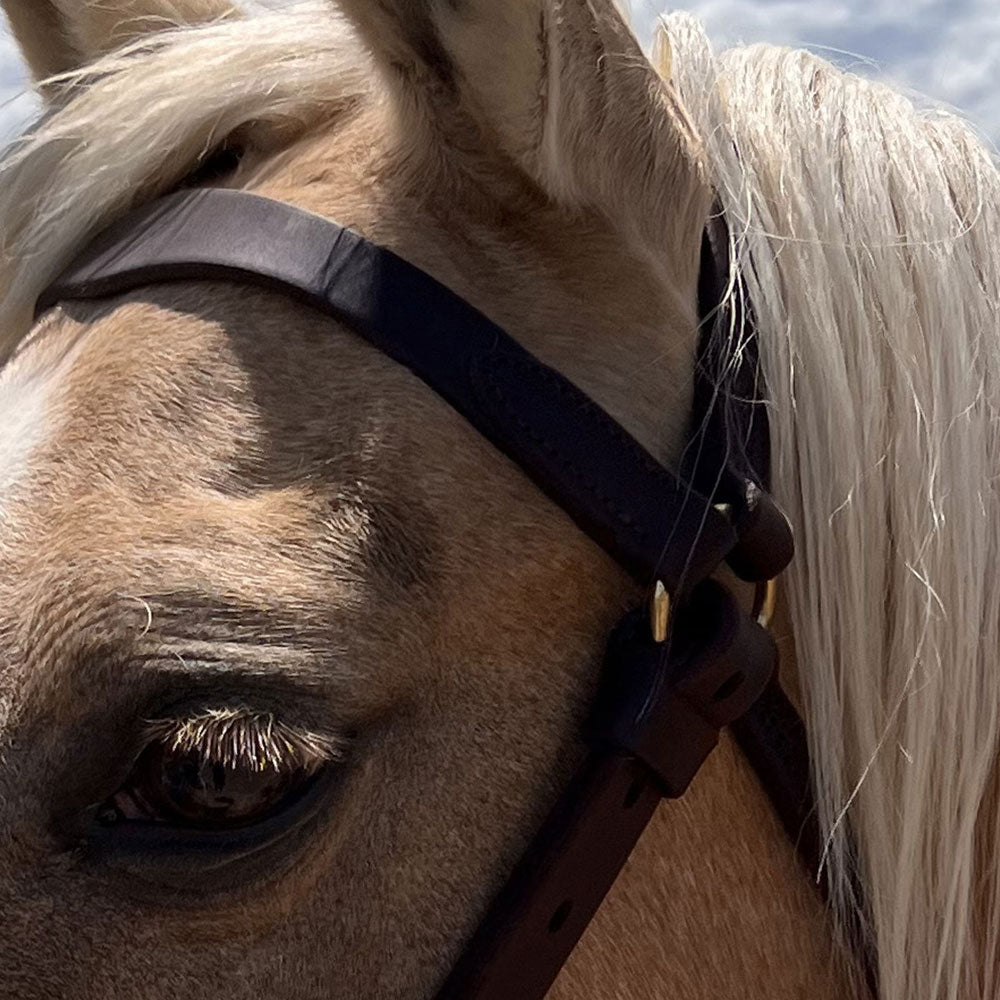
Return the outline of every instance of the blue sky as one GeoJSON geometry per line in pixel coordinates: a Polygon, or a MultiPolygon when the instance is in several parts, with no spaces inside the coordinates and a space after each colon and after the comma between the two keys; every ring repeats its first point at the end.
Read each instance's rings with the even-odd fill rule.
{"type": "MultiPolygon", "coordinates": [[[[879,72],[909,90],[920,92],[959,110],[978,123],[987,137],[1000,144],[1000,3],[993,0],[879,0],[694,0],[686,7],[704,20],[712,38],[719,43],[766,41],[811,47],[846,66],[868,66],[868,72],[879,72]]],[[[24,70],[5,25],[0,18],[0,139],[13,135],[33,110],[32,98],[27,94],[24,70]]],[[[643,39],[648,39],[657,14],[663,9],[664,0],[632,0],[636,27],[643,39]]]]}

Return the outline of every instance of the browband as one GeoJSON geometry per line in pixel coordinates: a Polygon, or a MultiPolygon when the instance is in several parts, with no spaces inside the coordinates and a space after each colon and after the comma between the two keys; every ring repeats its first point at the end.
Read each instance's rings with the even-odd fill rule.
{"type": "Polygon", "coordinates": [[[711,574],[728,555],[746,561],[742,547],[753,543],[754,580],[772,579],[791,557],[791,536],[783,517],[765,496],[748,498],[748,509],[725,516],[705,497],[663,467],[619,425],[562,375],[537,360],[494,323],[425,272],[347,229],[297,208],[247,193],[223,189],[184,190],[134,212],[105,232],[38,301],[39,313],[65,299],[103,299],[149,285],[186,280],[227,280],[276,290],[335,317],[421,378],[529,475],[578,525],[645,585],[660,579],[672,596],[678,596],[711,574]],[[751,518],[767,523],[741,538],[738,524],[751,518]]]}
{"type": "MultiPolygon", "coordinates": [[[[722,371],[727,362],[712,332],[726,325],[707,320],[698,357],[690,456],[680,477],[662,467],[636,440],[567,379],[532,356],[495,324],[428,274],[347,229],[288,205],[242,192],[212,189],[182,191],[128,215],[98,238],[38,302],[38,313],[65,300],[106,298],[164,282],[225,280],[272,289],[331,315],[418,376],[513,461],[643,586],[661,582],[675,606],[668,637],[653,634],[646,608],[628,614],[610,639],[599,692],[586,727],[587,758],[490,908],[438,995],[440,1000],[541,1000],[603,899],[663,796],[680,796],[715,744],[721,727],[742,720],[736,734],[810,868],[817,862],[804,736],[799,719],[774,679],[777,655],[771,636],[741,608],[727,588],[708,578],[725,560],[741,578],[762,583],[775,577],[793,556],[790,526],[767,492],[767,420],[759,399],[755,342],[747,341],[734,381],[722,371]]],[[[727,271],[721,241],[710,225],[703,250],[700,298],[703,318],[719,307],[727,271]]]]}

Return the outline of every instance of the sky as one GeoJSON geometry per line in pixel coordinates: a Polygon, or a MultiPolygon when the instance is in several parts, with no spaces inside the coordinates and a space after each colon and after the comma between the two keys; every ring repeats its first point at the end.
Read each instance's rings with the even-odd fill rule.
{"type": "MultiPolygon", "coordinates": [[[[704,20],[710,36],[718,44],[764,41],[809,47],[841,65],[886,77],[909,91],[921,93],[958,110],[976,123],[987,139],[1000,146],[1000,3],[995,0],[830,0],[692,0],[686,7],[704,20]]],[[[25,72],[5,22],[0,17],[0,141],[17,133],[36,107],[27,89],[25,72]]],[[[631,0],[636,30],[643,41],[648,43],[656,17],[667,0],[631,0]]]]}

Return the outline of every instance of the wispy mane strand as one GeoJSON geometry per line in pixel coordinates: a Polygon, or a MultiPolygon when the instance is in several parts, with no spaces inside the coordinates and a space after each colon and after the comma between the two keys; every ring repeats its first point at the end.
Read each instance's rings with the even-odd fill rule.
{"type": "Polygon", "coordinates": [[[33,302],[88,237],[119,214],[177,184],[220,142],[239,128],[255,135],[304,131],[332,112],[337,103],[368,88],[372,67],[354,34],[328,5],[308,3],[239,20],[167,31],[133,44],[55,83],[67,96],[0,158],[0,360],[5,359],[28,330],[33,302]]]}

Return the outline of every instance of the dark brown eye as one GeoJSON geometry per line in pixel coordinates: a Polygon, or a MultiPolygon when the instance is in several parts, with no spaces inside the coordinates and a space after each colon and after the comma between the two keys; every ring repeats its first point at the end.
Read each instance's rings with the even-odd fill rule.
{"type": "Polygon", "coordinates": [[[139,761],[130,784],[121,790],[111,801],[112,811],[102,810],[102,822],[126,820],[150,820],[182,826],[204,828],[239,827],[260,820],[275,811],[307,782],[309,774],[302,769],[292,770],[259,769],[242,762],[227,763],[206,757],[196,750],[173,750],[159,745],[147,751],[139,761]]]}
{"type": "Polygon", "coordinates": [[[97,820],[109,827],[124,822],[146,822],[195,829],[232,829],[249,826],[274,814],[297,798],[322,766],[341,757],[332,741],[284,727],[270,716],[230,711],[209,713],[180,723],[156,723],[164,735],[146,746],[123,787],[98,810],[97,820]]]}

